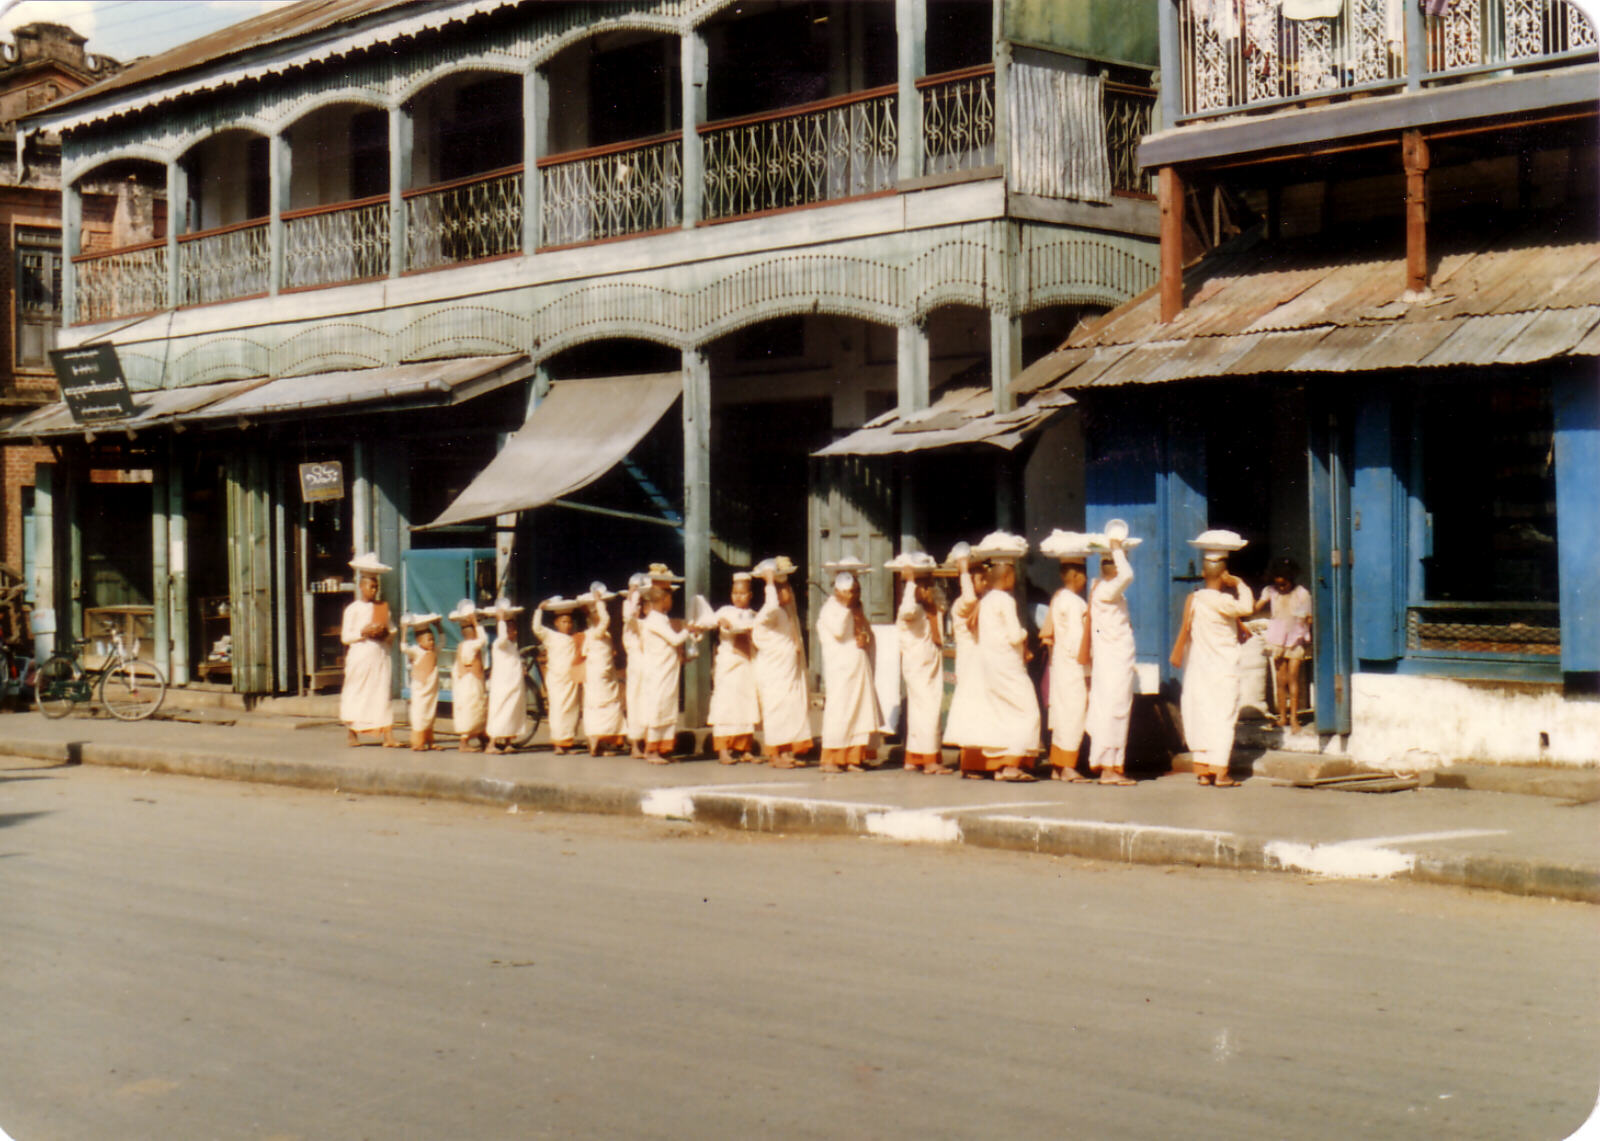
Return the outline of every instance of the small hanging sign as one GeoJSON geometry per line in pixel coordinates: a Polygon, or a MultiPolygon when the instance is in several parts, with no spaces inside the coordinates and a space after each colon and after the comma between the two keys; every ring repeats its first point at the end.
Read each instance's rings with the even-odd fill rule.
{"type": "Polygon", "coordinates": [[[89,424],[131,416],[135,412],[128,386],[114,346],[110,344],[95,344],[62,350],[52,350],[49,355],[62,397],[75,423],[89,424]]]}
{"type": "Polygon", "coordinates": [[[304,503],[341,499],[345,496],[342,464],[338,460],[299,464],[299,473],[304,503]]]}

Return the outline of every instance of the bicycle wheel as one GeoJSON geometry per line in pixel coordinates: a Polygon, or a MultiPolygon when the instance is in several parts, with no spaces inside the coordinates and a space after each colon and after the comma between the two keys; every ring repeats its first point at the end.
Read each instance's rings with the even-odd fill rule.
{"type": "Polygon", "coordinates": [[[165,696],[167,685],[164,675],[154,663],[139,659],[127,659],[119,664],[109,663],[100,683],[100,700],[111,715],[126,722],[149,718],[160,708],[165,696]]]}
{"type": "Polygon", "coordinates": [[[530,647],[523,651],[521,657],[524,670],[525,702],[525,720],[522,732],[511,741],[515,747],[522,748],[530,744],[546,715],[546,700],[543,682],[537,661],[537,647],[530,647]]]}
{"type": "Polygon", "coordinates": [[[54,655],[38,666],[35,672],[35,701],[37,709],[48,718],[57,719],[65,716],[77,701],[80,684],[77,678],[76,664],[72,658],[65,655],[54,655]]]}

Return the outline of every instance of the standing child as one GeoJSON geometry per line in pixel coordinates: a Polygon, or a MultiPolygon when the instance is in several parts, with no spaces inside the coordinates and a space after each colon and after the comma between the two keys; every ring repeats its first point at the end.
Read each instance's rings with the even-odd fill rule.
{"type": "Polygon", "coordinates": [[[715,611],[707,625],[718,631],[718,643],[713,662],[713,682],[707,719],[720,764],[727,765],[754,759],[754,730],[759,714],[753,659],[754,650],[751,636],[757,614],[750,606],[752,599],[752,575],[746,571],[733,575],[730,604],[715,611]]]}
{"type": "Polygon", "coordinates": [[[987,696],[982,673],[982,661],[978,648],[978,609],[988,586],[982,567],[972,568],[969,543],[960,542],[952,549],[948,561],[958,569],[960,593],[950,609],[952,639],[955,652],[955,683],[944,733],[944,743],[958,748],[961,773],[981,776],[986,770],[982,750],[982,735],[988,720],[987,696]]]}
{"type": "Polygon", "coordinates": [[[824,695],[821,772],[863,771],[876,757],[876,745],[882,722],[872,671],[871,631],[860,605],[861,589],[856,573],[866,568],[858,560],[847,558],[838,562],[824,564],[824,569],[834,571],[833,592],[820,609],[815,626],[821,655],[824,695]]]}
{"type": "Polygon", "coordinates": [[[624,728],[622,694],[618,682],[608,603],[615,595],[607,592],[603,584],[595,581],[587,594],[579,596],[578,601],[587,606],[588,620],[582,635],[583,685],[582,700],[584,733],[591,756],[601,756],[613,751],[622,752],[627,749],[624,728]]]}
{"type": "Polygon", "coordinates": [[[1083,595],[1086,585],[1087,540],[1081,534],[1056,530],[1041,545],[1041,552],[1059,559],[1061,586],[1050,603],[1048,622],[1039,636],[1050,648],[1048,706],[1048,725],[1052,736],[1049,757],[1052,779],[1076,782],[1086,779],[1077,772],[1088,702],[1088,687],[1084,660],[1088,643],[1088,607],[1083,595]]]}
{"type": "Polygon", "coordinates": [[[485,643],[478,623],[477,610],[471,599],[462,599],[447,617],[461,629],[461,638],[457,646],[451,676],[453,724],[459,739],[458,750],[464,752],[482,751],[487,745],[486,724],[488,707],[485,683],[484,648],[485,643]]]}
{"type": "Polygon", "coordinates": [[[641,623],[645,612],[643,592],[651,587],[648,574],[639,573],[629,577],[628,592],[622,607],[622,644],[626,658],[624,678],[624,703],[625,733],[630,743],[632,759],[645,760],[643,744],[645,733],[643,714],[644,705],[638,690],[643,673],[642,658],[641,623]]]}
{"type": "Polygon", "coordinates": [[[409,721],[411,733],[411,750],[428,751],[437,749],[435,742],[435,725],[439,687],[436,632],[434,626],[441,618],[436,612],[420,615],[404,615],[401,628],[414,632],[415,642],[404,641],[401,648],[410,666],[410,686],[409,721]]]}
{"type": "Polygon", "coordinates": [[[517,616],[524,610],[502,597],[498,600],[494,609],[484,613],[497,619],[497,634],[491,650],[491,665],[488,689],[488,716],[486,730],[490,740],[487,753],[509,753],[514,751],[513,740],[522,734],[526,719],[525,687],[517,635],[517,616]]]}
{"type": "Polygon", "coordinates": [[[785,555],[759,562],[752,572],[765,582],[763,606],[758,611],[752,634],[755,680],[759,700],[764,754],[771,767],[785,769],[805,767],[801,756],[810,751],[813,741],[810,724],[810,702],[803,636],[796,613],[789,575],[797,573],[797,567],[785,555]]]}
{"type": "Polygon", "coordinates": [[[1101,557],[1100,577],[1090,589],[1088,607],[1090,630],[1088,649],[1092,660],[1085,726],[1091,742],[1089,765],[1104,785],[1132,786],[1135,782],[1126,775],[1126,747],[1137,675],[1135,640],[1125,592],[1135,577],[1125,551],[1126,525],[1119,520],[1108,521],[1106,539],[1111,558],[1101,557]]]}
{"type": "Polygon", "coordinates": [[[934,558],[922,552],[907,552],[885,564],[886,569],[899,571],[903,582],[901,602],[895,618],[905,699],[904,769],[940,776],[954,771],[943,766],[940,733],[940,719],[943,689],[942,609],[939,604],[933,577],[935,568],[934,558]]]}
{"type": "Polygon", "coordinates": [[[545,649],[544,677],[547,693],[551,743],[556,754],[565,754],[573,750],[582,708],[583,662],[579,639],[574,633],[573,611],[579,604],[556,595],[540,604],[535,613],[533,632],[545,649]],[[547,611],[555,614],[553,629],[545,625],[544,616],[547,611]]]}
{"type": "Polygon", "coordinates": [[[1019,619],[1015,597],[1017,561],[1026,555],[1028,545],[1023,537],[998,530],[986,537],[974,555],[988,559],[987,575],[990,587],[979,606],[977,642],[985,688],[989,718],[981,737],[985,769],[998,781],[1030,782],[1036,779],[1030,772],[1041,743],[1041,717],[1037,692],[1027,672],[1027,634],[1019,619]]]}
{"type": "Polygon", "coordinates": [[[1269,623],[1265,639],[1274,668],[1275,709],[1277,725],[1298,729],[1301,704],[1302,664],[1307,656],[1310,642],[1313,611],[1311,596],[1306,587],[1298,584],[1299,567],[1293,559],[1285,557],[1276,560],[1271,569],[1271,582],[1263,591],[1254,612],[1269,610],[1269,623]]]}
{"type": "Polygon", "coordinates": [[[641,653],[639,690],[644,728],[644,750],[648,763],[670,764],[676,739],[684,646],[690,635],[689,630],[676,628],[668,615],[671,607],[671,592],[666,586],[654,585],[643,591],[644,612],[640,620],[641,653]]]}

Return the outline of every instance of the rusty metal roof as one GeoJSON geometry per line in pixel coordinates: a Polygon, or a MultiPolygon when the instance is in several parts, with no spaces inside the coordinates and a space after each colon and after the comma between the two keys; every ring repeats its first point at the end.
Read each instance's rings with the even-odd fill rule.
{"type": "Polygon", "coordinates": [[[1019,374],[1012,389],[1019,396],[1044,390],[1279,373],[1351,373],[1392,369],[1532,363],[1564,356],[1600,356],[1600,242],[1593,219],[1578,214],[1524,218],[1514,225],[1439,220],[1430,235],[1435,272],[1429,296],[1406,298],[1404,239],[1397,226],[1368,226],[1360,233],[1271,242],[1252,236],[1214,252],[1189,269],[1185,277],[1186,308],[1172,323],[1159,322],[1159,291],[1149,291],[1119,307],[1019,374]]]}
{"type": "Polygon", "coordinates": [[[927,409],[903,417],[895,410],[869,421],[866,425],[812,454],[819,456],[900,454],[962,445],[988,445],[1010,451],[1062,409],[1074,403],[1074,397],[1059,391],[1039,393],[1009,412],[997,413],[993,410],[994,395],[987,385],[958,384],[946,388],[927,409]]]}

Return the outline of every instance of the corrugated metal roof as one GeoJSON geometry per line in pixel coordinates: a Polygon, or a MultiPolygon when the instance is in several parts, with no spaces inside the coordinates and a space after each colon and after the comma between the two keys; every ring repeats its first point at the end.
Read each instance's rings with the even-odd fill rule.
{"type": "Polygon", "coordinates": [[[1044,392],[1008,413],[992,412],[993,393],[986,387],[962,386],[945,391],[927,409],[903,418],[896,412],[887,413],[812,454],[819,456],[842,455],[887,455],[966,445],[983,445],[1012,450],[1059,411],[1075,402],[1073,397],[1061,391],[1044,392]]]}
{"type": "Polygon", "coordinates": [[[1375,249],[1370,226],[1363,233],[1270,243],[1253,236],[1208,256],[1186,273],[1184,311],[1173,323],[1160,324],[1158,291],[1135,298],[1077,334],[1018,378],[1035,390],[1278,373],[1347,373],[1390,369],[1529,363],[1572,355],[1600,356],[1600,247],[1594,219],[1580,214],[1526,218],[1518,225],[1436,226],[1431,236],[1435,268],[1433,293],[1420,299],[1403,296],[1406,274],[1403,235],[1375,249]]]}

